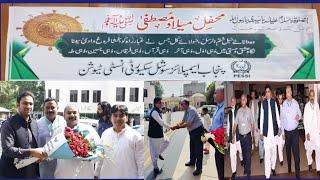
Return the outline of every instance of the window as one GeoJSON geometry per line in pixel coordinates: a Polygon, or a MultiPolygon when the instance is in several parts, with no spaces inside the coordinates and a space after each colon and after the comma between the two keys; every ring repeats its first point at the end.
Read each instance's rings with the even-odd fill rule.
{"type": "Polygon", "coordinates": [[[130,88],[130,101],[133,102],[138,102],[139,88],[130,88]]]}
{"type": "Polygon", "coordinates": [[[94,90],[93,93],[93,102],[95,103],[99,103],[101,100],[101,91],[99,90],[94,90]]]}
{"type": "Polygon", "coordinates": [[[148,90],[146,89],[144,89],[144,96],[145,98],[148,97],[148,90]]]}
{"type": "Polygon", "coordinates": [[[70,102],[77,102],[78,95],[78,91],[76,90],[70,90],[70,102]]]}
{"type": "Polygon", "coordinates": [[[89,90],[82,90],[81,93],[81,102],[89,102],[89,90]]]}
{"type": "Polygon", "coordinates": [[[59,89],[56,89],[56,101],[59,102],[59,99],[60,93],[59,89]]]}
{"type": "Polygon", "coordinates": [[[116,88],[116,101],[119,101],[124,102],[125,100],[125,88],[123,87],[118,87],[120,88],[116,88]]]}
{"type": "Polygon", "coordinates": [[[51,89],[48,89],[48,97],[51,97],[51,89]]]}

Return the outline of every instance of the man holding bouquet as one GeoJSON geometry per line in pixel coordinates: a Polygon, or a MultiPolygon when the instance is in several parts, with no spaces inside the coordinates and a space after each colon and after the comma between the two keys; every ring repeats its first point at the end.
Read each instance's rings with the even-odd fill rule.
{"type": "MultiPolygon", "coordinates": [[[[96,161],[86,161],[79,159],[58,159],[57,162],[57,167],[54,175],[56,179],[57,178],[63,178],[74,179],[72,178],[78,179],[83,178],[90,179],[94,177],[94,162],[96,161]]],[[[75,105],[67,105],[64,110],[64,118],[66,121],[67,126],[69,130],[81,132],[88,132],[87,136],[86,134],[86,139],[93,142],[94,144],[98,145],[100,141],[100,137],[96,131],[92,126],[84,124],[79,123],[79,117],[80,117],[78,109],[75,105]]],[[[71,149],[71,144],[70,147],[71,149]]],[[[74,147],[77,148],[79,147],[74,147]]]]}
{"type": "MultiPolygon", "coordinates": [[[[214,95],[214,99],[217,104],[217,109],[214,114],[212,119],[212,123],[210,127],[209,125],[209,131],[215,134],[215,132],[219,132],[216,130],[221,130],[221,131],[224,137],[224,130],[223,126],[224,120],[224,89],[223,87],[219,87],[215,90],[214,95]]],[[[222,148],[219,149],[212,138],[209,138],[208,141],[215,149],[215,156],[216,166],[218,174],[219,180],[225,179],[224,178],[224,155],[223,148],[221,149],[222,148]]]]}

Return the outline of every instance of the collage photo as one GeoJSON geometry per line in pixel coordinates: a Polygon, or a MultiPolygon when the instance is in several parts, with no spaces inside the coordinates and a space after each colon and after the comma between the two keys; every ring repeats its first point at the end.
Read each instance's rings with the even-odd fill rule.
{"type": "Polygon", "coordinates": [[[251,2],[205,3],[142,2],[128,3],[124,2],[114,3],[89,1],[80,3],[70,2],[41,3],[13,2],[4,3],[0,2],[1,25],[0,68],[0,179],[126,179],[171,180],[276,179],[320,179],[320,38],[319,34],[320,14],[320,3],[315,2],[293,3],[255,3],[251,2]]]}

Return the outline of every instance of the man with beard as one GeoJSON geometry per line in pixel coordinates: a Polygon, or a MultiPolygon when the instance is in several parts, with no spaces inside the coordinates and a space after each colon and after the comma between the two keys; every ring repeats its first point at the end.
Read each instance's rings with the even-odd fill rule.
{"type": "Polygon", "coordinates": [[[22,159],[31,157],[35,157],[40,159],[40,161],[46,158],[46,154],[42,151],[37,148],[38,131],[38,127],[36,121],[32,120],[30,116],[32,114],[34,103],[34,97],[33,93],[27,91],[20,94],[17,98],[17,114],[13,116],[2,124],[1,131],[1,135],[2,153],[0,163],[0,176],[8,178],[39,178],[39,167],[37,163],[33,163],[21,169],[17,169],[14,164],[14,158],[22,159]]]}
{"type": "Polygon", "coordinates": [[[309,102],[305,105],[304,112],[304,123],[306,138],[306,140],[304,144],[305,145],[306,153],[309,169],[310,172],[312,169],[312,164],[313,160],[312,156],[312,152],[315,151],[316,168],[318,176],[320,176],[320,134],[319,136],[320,130],[320,123],[319,118],[320,116],[319,105],[315,100],[315,94],[314,90],[310,90],[309,95],[309,102]]]}
{"type": "MultiPolygon", "coordinates": [[[[55,173],[55,178],[80,179],[92,179],[94,176],[94,161],[84,161],[76,159],[58,159],[57,161],[57,165],[55,173]]],[[[88,135],[85,137],[88,139],[93,139],[93,140],[96,145],[100,143],[100,138],[96,131],[95,130],[91,125],[82,124],[78,122],[80,117],[78,108],[74,105],[67,105],[64,110],[64,118],[66,121],[67,126],[72,129],[76,129],[79,131],[88,131],[88,135]]]]}
{"type": "Polygon", "coordinates": [[[97,108],[97,115],[99,119],[98,129],[98,133],[101,138],[102,133],[107,129],[111,127],[112,127],[111,119],[111,106],[107,101],[103,101],[103,102],[98,103],[97,108]]]}
{"type": "MultiPolygon", "coordinates": [[[[57,129],[66,127],[66,122],[62,116],[57,115],[58,107],[57,101],[55,99],[48,97],[50,98],[45,99],[43,106],[43,111],[45,116],[41,118],[37,121],[38,127],[39,136],[38,143],[39,147],[42,147],[54,136],[53,132],[57,131],[57,129]]],[[[58,160],[49,158],[39,164],[40,172],[40,178],[47,178],[51,179],[55,178],[54,174],[58,160]]]]}

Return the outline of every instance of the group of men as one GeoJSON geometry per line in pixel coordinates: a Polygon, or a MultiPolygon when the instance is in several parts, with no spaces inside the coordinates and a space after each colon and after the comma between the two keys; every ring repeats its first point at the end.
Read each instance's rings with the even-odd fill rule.
{"type": "MultiPolygon", "coordinates": [[[[163,132],[163,128],[174,130],[183,128],[187,128],[190,138],[190,154],[189,161],[185,163],[185,166],[191,167],[195,166],[195,170],[193,173],[194,176],[198,176],[202,173],[203,157],[203,153],[208,154],[209,150],[207,145],[205,149],[201,138],[202,134],[203,136],[204,131],[209,132],[223,127],[224,117],[224,91],[223,87],[218,87],[215,91],[214,97],[217,104],[217,109],[213,116],[212,120],[210,124],[205,127],[208,129],[205,129],[201,119],[196,109],[192,106],[190,104],[189,100],[185,99],[180,101],[180,106],[184,111],[184,115],[182,120],[173,126],[165,122],[162,117],[162,113],[161,109],[163,105],[162,99],[159,97],[154,98],[154,108],[150,111],[148,132],[150,153],[154,170],[153,170],[155,175],[162,173],[162,169],[158,167],[158,163],[157,162],[158,158],[164,160],[163,156],[161,155],[169,145],[169,141],[167,137],[166,138],[163,132]]],[[[216,165],[218,173],[219,179],[224,179],[224,155],[217,150],[215,152],[216,165]]],[[[212,138],[208,140],[211,145],[215,147],[212,138]]]]}
{"type": "Polygon", "coordinates": [[[32,113],[35,100],[33,93],[27,91],[20,94],[17,98],[17,113],[3,123],[1,130],[2,153],[0,161],[0,177],[7,178],[47,178],[51,179],[58,178],[120,178],[143,178],[143,165],[144,161],[143,154],[143,147],[144,141],[142,136],[136,131],[126,124],[128,121],[128,108],[124,105],[115,105],[111,107],[108,103],[99,103],[97,110],[98,115],[100,119],[98,129],[99,133],[91,126],[79,122],[80,116],[78,108],[75,105],[69,104],[64,109],[63,117],[58,115],[58,102],[52,98],[47,98],[43,104],[44,117],[36,121],[31,118],[32,113]],[[92,139],[96,145],[102,145],[105,149],[105,156],[108,158],[89,161],[84,161],[76,159],[51,159],[42,148],[49,140],[67,126],[67,127],[89,132],[86,138],[92,139]],[[40,160],[27,166],[19,169],[15,167],[14,162],[16,158],[21,159],[35,157],[40,160]],[[101,131],[101,138],[99,135],[101,131]]]}
{"type": "Polygon", "coordinates": [[[236,176],[237,153],[239,150],[241,165],[244,165],[244,172],[249,178],[251,175],[251,155],[254,147],[259,148],[259,153],[260,163],[264,162],[264,172],[266,178],[270,178],[271,174],[276,177],[275,169],[278,149],[280,165],[283,166],[283,148],[285,144],[286,149],[288,168],[288,173],[292,175],[291,164],[291,152],[292,150],[295,163],[295,176],[300,179],[300,163],[299,140],[299,134],[298,127],[300,118],[303,120],[305,130],[306,140],[304,144],[306,149],[306,154],[310,172],[312,169],[312,152],[315,151],[316,155],[316,167],[317,173],[320,177],[320,144],[319,140],[320,136],[320,121],[317,119],[320,118],[319,106],[315,99],[315,94],[313,90],[309,90],[309,100],[304,109],[304,116],[302,117],[299,104],[292,96],[292,89],[290,85],[286,86],[285,94],[286,98],[285,101],[282,93],[277,93],[277,97],[273,99],[272,90],[270,86],[266,85],[263,95],[260,101],[256,100],[256,91],[251,91],[251,99],[247,107],[247,94],[241,96],[241,108],[236,107],[236,97],[231,97],[231,107],[228,111],[228,140],[230,144],[230,158],[231,162],[232,178],[236,176]]]}

